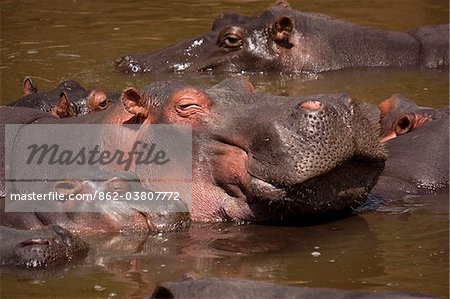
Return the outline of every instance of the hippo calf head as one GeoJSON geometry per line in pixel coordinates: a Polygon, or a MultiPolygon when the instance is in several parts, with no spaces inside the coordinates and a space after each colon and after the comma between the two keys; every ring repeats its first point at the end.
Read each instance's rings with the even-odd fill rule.
{"type": "MultiPolygon", "coordinates": [[[[193,128],[193,198],[191,219],[199,221],[227,220],[263,222],[298,221],[347,212],[362,203],[384,167],[385,153],[378,137],[379,132],[366,117],[366,109],[346,95],[319,95],[292,98],[253,93],[251,84],[244,79],[233,78],[208,89],[200,89],[178,81],[158,82],[140,91],[130,88],[124,91],[121,100],[128,111],[148,123],[165,123],[190,124],[193,128]]],[[[138,176],[145,176],[145,168],[136,167],[138,176]]]]}
{"type": "Polygon", "coordinates": [[[42,268],[53,267],[65,264],[75,259],[85,258],[89,248],[88,244],[65,229],[57,225],[49,225],[32,230],[18,229],[6,226],[1,226],[0,229],[1,234],[0,238],[1,242],[0,249],[0,264],[3,266],[12,265],[25,268],[42,268]]]}
{"type": "Polygon", "coordinates": [[[85,90],[78,82],[72,80],[64,81],[57,85],[54,90],[46,92],[39,91],[36,85],[30,77],[26,77],[23,82],[23,97],[8,105],[10,106],[23,107],[27,107],[44,111],[49,112],[53,115],[62,118],[71,117],[105,110],[113,105],[113,99],[100,89],[89,91],[85,90]]]}

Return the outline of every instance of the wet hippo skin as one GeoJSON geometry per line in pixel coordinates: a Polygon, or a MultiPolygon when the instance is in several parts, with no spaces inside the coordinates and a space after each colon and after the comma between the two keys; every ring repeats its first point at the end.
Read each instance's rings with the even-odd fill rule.
{"type": "Polygon", "coordinates": [[[16,266],[24,268],[48,268],[63,265],[73,260],[77,260],[86,256],[89,248],[88,244],[78,237],[72,234],[68,231],[57,225],[44,226],[36,230],[20,229],[1,225],[0,228],[0,266],[16,266]]]}
{"type": "MultiPolygon", "coordinates": [[[[123,107],[118,107],[76,118],[58,119],[25,110],[13,110],[18,108],[4,107],[1,111],[16,123],[21,114],[36,123],[74,124],[79,123],[125,123],[136,122],[144,124],[159,123],[190,124],[193,128],[193,198],[191,217],[194,221],[209,221],[226,220],[268,223],[314,219],[349,212],[363,201],[376,181],[383,167],[385,156],[383,147],[379,144],[377,128],[369,122],[365,106],[355,102],[345,95],[320,95],[292,98],[253,93],[250,83],[240,78],[225,81],[209,89],[200,89],[179,81],[157,82],[140,91],[133,88],[126,89],[122,96],[123,107]]],[[[124,126],[120,136],[108,136],[107,140],[132,140],[133,133],[124,126]]],[[[133,170],[140,177],[145,177],[147,171],[143,166],[133,170]]],[[[124,147],[133,145],[122,142],[116,144],[124,147]]]]}
{"type": "Polygon", "coordinates": [[[200,299],[207,298],[246,298],[250,299],[279,298],[329,299],[357,299],[361,298],[382,299],[394,299],[433,298],[425,295],[403,292],[375,292],[353,291],[346,291],[333,289],[297,287],[286,286],[270,283],[253,281],[249,280],[218,278],[210,278],[206,279],[164,283],[162,286],[157,287],[150,298],[157,299],[171,299],[196,298],[200,299]]]}
{"type": "Polygon", "coordinates": [[[78,82],[71,80],[61,82],[54,90],[46,92],[38,91],[37,86],[30,77],[26,77],[23,82],[23,97],[9,104],[8,106],[25,107],[36,109],[48,112],[61,118],[87,114],[93,112],[105,110],[113,104],[117,95],[113,93],[109,94],[97,89],[90,91],[85,90],[78,82]]]}
{"type": "MultiPolygon", "coordinates": [[[[188,223],[188,213],[172,212],[171,208],[184,203],[151,202],[144,207],[132,201],[110,205],[103,202],[97,203],[98,207],[95,212],[91,211],[93,203],[87,203],[82,212],[5,212],[5,206],[0,209],[0,234],[1,238],[0,253],[0,265],[28,268],[53,268],[81,258],[85,257],[90,246],[78,236],[102,232],[117,232],[168,231],[176,230],[188,223]]],[[[52,183],[55,191],[66,196],[70,194],[84,194],[97,192],[110,193],[115,192],[119,194],[148,191],[142,187],[137,177],[132,172],[123,172],[115,174],[100,171],[96,175],[96,181],[79,180],[62,180],[52,183]]],[[[59,204],[73,204],[69,202],[59,204]]],[[[81,178],[82,174],[76,176],[81,178]]]]}
{"type": "Polygon", "coordinates": [[[148,54],[126,55],[116,60],[116,69],[128,73],[185,73],[208,72],[218,73],[225,72],[279,72],[292,74],[321,72],[353,67],[403,67],[410,66],[430,68],[448,66],[449,57],[449,25],[428,26],[409,32],[396,32],[362,26],[316,14],[305,13],[291,9],[286,1],[278,1],[258,17],[250,17],[234,13],[225,13],[216,18],[212,27],[212,31],[203,35],[177,43],[148,54]]]}
{"type": "MultiPolygon", "coordinates": [[[[363,203],[383,169],[385,158],[385,151],[379,140],[379,130],[367,119],[368,111],[365,105],[355,102],[347,95],[318,95],[291,98],[254,93],[251,83],[242,78],[232,78],[209,88],[202,89],[179,81],[156,82],[140,91],[134,88],[126,88],[121,97],[122,105],[115,105],[110,109],[74,118],[56,118],[42,111],[18,107],[0,107],[0,115],[3,122],[23,124],[22,133],[33,124],[76,124],[97,123],[121,125],[120,130],[100,132],[106,143],[111,141],[111,146],[120,146],[124,151],[132,145],[133,138],[141,133],[130,130],[126,124],[132,123],[145,124],[188,124],[192,126],[193,164],[193,196],[189,219],[198,222],[221,221],[249,221],[257,223],[295,223],[323,221],[351,214],[353,209],[363,203]]],[[[21,229],[38,228],[43,225],[58,225],[74,233],[92,233],[108,231],[153,231],[163,229],[175,229],[188,219],[178,213],[155,214],[143,208],[124,203],[113,208],[107,207],[98,213],[2,213],[2,225],[21,229]]],[[[55,187],[68,193],[101,191],[124,186],[120,174],[113,172],[101,185],[76,181],[57,183],[55,187]]],[[[146,167],[136,166],[131,169],[135,178],[146,177],[146,167]]],[[[145,185],[126,185],[131,189],[145,188],[145,185]]],[[[35,238],[43,238],[37,233],[35,238]]]]}
{"type": "Polygon", "coordinates": [[[449,182],[449,166],[448,162],[449,152],[449,107],[435,108],[426,108],[420,107],[403,95],[396,94],[379,104],[380,120],[382,131],[382,140],[385,144],[388,151],[388,157],[385,168],[376,186],[372,191],[386,199],[391,198],[399,198],[405,195],[426,194],[448,194],[449,182]]]}

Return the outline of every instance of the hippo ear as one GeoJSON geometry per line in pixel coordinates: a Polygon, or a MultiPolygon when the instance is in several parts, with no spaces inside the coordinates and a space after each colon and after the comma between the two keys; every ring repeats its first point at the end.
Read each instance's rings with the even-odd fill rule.
{"type": "Polygon", "coordinates": [[[277,0],[273,6],[274,7],[289,8],[290,8],[290,6],[288,2],[289,1],[283,0],[277,0]]]}
{"type": "Polygon", "coordinates": [[[295,45],[291,41],[291,35],[295,28],[295,22],[291,17],[287,16],[282,16],[275,21],[269,28],[271,39],[276,43],[281,46],[290,49],[295,45]]]}
{"type": "Polygon", "coordinates": [[[128,88],[122,93],[121,100],[122,104],[127,111],[132,114],[136,116],[147,118],[153,112],[151,108],[147,106],[144,98],[136,89],[132,88],[128,88]]]}
{"type": "Polygon", "coordinates": [[[67,94],[66,92],[62,92],[60,95],[60,99],[58,103],[58,106],[62,108],[68,109],[69,105],[70,105],[67,94]]]}
{"type": "Polygon", "coordinates": [[[23,82],[23,95],[27,95],[34,94],[37,92],[37,87],[32,80],[31,77],[26,77],[23,82]]]}
{"type": "Polygon", "coordinates": [[[393,96],[389,98],[380,103],[378,107],[380,111],[380,118],[382,119],[386,117],[391,111],[395,103],[395,97],[393,96]]]}
{"type": "Polygon", "coordinates": [[[75,112],[72,106],[71,106],[67,96],[66,92],[62,92],[60,95],[60,99],[57,106],[52,107],[50,111],[52,115],[62,118],[75,116],[76,114],[76,110],[75,112]]]}

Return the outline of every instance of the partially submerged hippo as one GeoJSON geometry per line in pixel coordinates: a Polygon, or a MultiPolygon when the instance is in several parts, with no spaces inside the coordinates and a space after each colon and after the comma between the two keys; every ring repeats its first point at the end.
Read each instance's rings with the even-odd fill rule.
{"type": "Polygon", "coordinates": [[[180,72],[184,73],[207,72],[281,72],[286,73],[321,72],[353,67],[378,67],[389,66],[398,67],[413,66],[434,68],[449,64],[449,25],[428,26],[409,32],[396,32],[372,28],[337,20],[321,15],[300,12],[291,9],[286,1],[278,1],[259,17],[250,17],[234,13],[225,13],[215,19],[211,32],[195,38],[180,42],[149,54],[123,56],[116,61],[116,65],[119,70],[128,73],[155,73],[180,72]]]}
{"type": "MultiPolygon", "coordinates": [[[[377,130],[367,119],[364,105],[354,102],[346,95],[320,95],[292,98],[253,93],[247,90],[252,89],[249,82],[236,78],[221,83],[209,89],[199,89],[179,81],[157,82],[140,92],[133,88],[125,90],[121,99],[125,109],[119,106],[104,111],[75,118],[57,119],[39,112],[9,107],[2,107],[2,120],[15,123],[50,124],[71,124],[94,123],[127,124],[131,123],[152,124],[183,124],[192,125],[193,163],[192,170],[193,196],[191,219],[198,221],[226,220],[264,222],[296,221],[347,212],[362,203],[382,171],[385,157],[384,149],[380,143],[377,130]]],[[[124,126],[120,136],[104,136],[105,140],[117,141],[116,146],[131,147],[134,134],[124,126]]],[[[141,178],[146,176],[146,167],[130,168],[141,178]]]]}
{"type": "MultiPolygon", "coordinates": [[[[320,95],[292,98],[253,93],[253,88],[249,82],[240,78],[234,78],[207,89],[196,88],[180,81],[157,82],[147,87],[141,92],[133,88],[126,89],[121,96],[123,107],[118,104],[107,110],[74,118],[59,119],[41,111],[15,107],[1,107],[0,114],[3,122],[24,124],[20,133],[33,124],[82,124],[91,123],[118,124],[120,129],[109,135],[103,135],[105,141],[125,149],[132,146],[132,139],[141,134],[130,129],[129,124],[141,124],[141,129],[146,124],[183,124],[192,125],[192,199],[189,218],[195,221],[249,221],[259,223],[269,223],[317,221],[347,214],[364,202],[384,166],[385,152],[379,140],[379,132],[367,118],[366,108],[345,95],[320,95]]],[[[123,202],[113,206],[105,206],[100,213],[3,213],[2,225],[24,229],[56,224],[74,233],[91,233],[97,231],[151,231],[160,228],[173,228],[186,220],[180,212],[170,215],[170,207],[166,207],[168,213],[161,215],[155,214],[153,210],[123,202]]],[[[58,182],[53,186],[63,193],[90,192],[118,186],[107,183],[90,184],[87,190],[82,182],[58,182]]],[[[136,173],[139,178],[147,178],[147,167],[134,165],[130,170],[136,173]]]]}
{"type": "Polygon", "coordinates": [[[78,237],[72,234],[68,231],[57,225],[53,225],[45,226],[36,230],[20,229],[1,225],[0,228],[0,266],[16,266],[26,268],[38,268],[58,266],[86,256],[89,248],[88,244],[78,237]]]}
{"type": "Polygon", "coordinates": [[[382,140],[386,145],[388,152],[388,157],[385,168],[379,181],[373,190],[374,194],[382,195],[385,199],[402,197],[406,194],[448,194],[449,180],[449,107],[435,108],[421,108],[404,96],[397,94],[384,101],[379,105],[380,113],[380,121],[382,129],[382,140]]]}
{"type": "Polygon", "coordinates": [[[90,91],[85,90],[77,81],[65,81],[59,84],[54,90],[47,92],[39,92],[37,87],[30,77],[26,77],[23,82],[23,97],[8,105],[8,106],[25,107],[42,110],[50,113],[61,118],[87,114],[91,112],[101,111],[107,109],[112,105],[113,101],[112,97],[104,92],[98,89],[90,91]]]}
{"type": "Polygon", "coordinates": [[[205,299],[214,298],[218,299],[233,298],[263,299],[276,298],[290,298],[327,299],[393,299],[402,298],[406,299],[433,298],[419,293],[399,292],[387,292],[347,291],[332,289],[285,286],[272,283],[253,281],[240,279],[218,278],[207,278],[209,279],[189,280],[165,283],[156,288],[151,296],[152,299],[186,299],[190,298],[205,299]]]}
{"type": "MultiPolygon", "coordinates": [[[[186,225],[189,217],[187,213],[172,212],[174,205],[179,205],[184,203],[150,202],[148,206],[138,205],[132,202],[120,202],[113,205],[104,202],[88,203],[82,203],[86,206],[84,213],[5,212],[3,206],[0,210],[0,266],[16,266],[26,268],[47,268],[56,267],[86,256],[90,246],[77,235],[99,232],[108,232],[171,231],[186,225]],[[98,205],[96,209],[92,212],[92,204],[98,205]]],[[[92,194],[96,192],[106,192],[119,194],[148,191],[142,187],[137,177],[132,172],[123,172],[114,174],[101,171],[96,175],[97,181],[79,179],[83,176],[78,174],[78,179],[60,180],[52,183],[54,191],[64,195],[66,200],[57,204],[70,205],[75,202],[67,200],[69,195],[86,194],[92,194]]]]}

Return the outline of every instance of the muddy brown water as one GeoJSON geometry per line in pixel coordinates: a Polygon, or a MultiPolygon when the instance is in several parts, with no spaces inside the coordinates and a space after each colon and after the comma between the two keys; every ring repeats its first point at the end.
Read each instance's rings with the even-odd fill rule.
{"type": "MultiPolygon", "coordinates": [[[[54,271],[12,271],[4,269],[1,274],[1,298],[37,297],[110,298],[139,298],[149,293],[156,284],[180,278],[186,272],[201,277],[217,276],[245,278],[297,286],[363,290],[402,290],[422,292],[442,298],[449,297],[449,229],[448,196],[424,196],[399,199],[374,212],[368,212],[346,219],[309,227],[274,227],[230,224],[194,225],[187,231],[160,235],[106,235],[91,237],[92,249],[85,260],[54,271]],[[322,253],[319,257],[311,256],[313,250],[322,253]]],[[[224,11],[235,11],[246,14],[258,14],[273,1],[115,1],[1,0],[0,5],[1,16],[0,37],[0,86],[1,104],[6,104],[20,97],[22,79],[31,75],[41,91],[52,89],[62,80],[75,79],[87,88],[101,87],[108,91],[121,90],[129,86],[142,87],[154,81],[168,78],[168,76],[130,76],[119,73],[113,68],[113,60],[124,54],[152,51],[168,44],[208,31],[215,16],[224,11]]],[[[360,100],[377,103],[397,92],[403,93],[422,105],[435,107],[449,104],[448,68],[439,70],[401,69],[346,70],[307,77],[258,75],[250,78],[258,91],[294,96],[318,93],[348,93],[360,100]]],[[[324,14],[358,23],[387,29],[407,31],[423,25],[448,23],[449,5],[447,0],[408,0],[388,1],[321,0],[317,1],[291,1],[291,7],[324,14]]],[[[176,76],[193,83],[211,84],[220,81],[224,76],[176,76]]]]}

